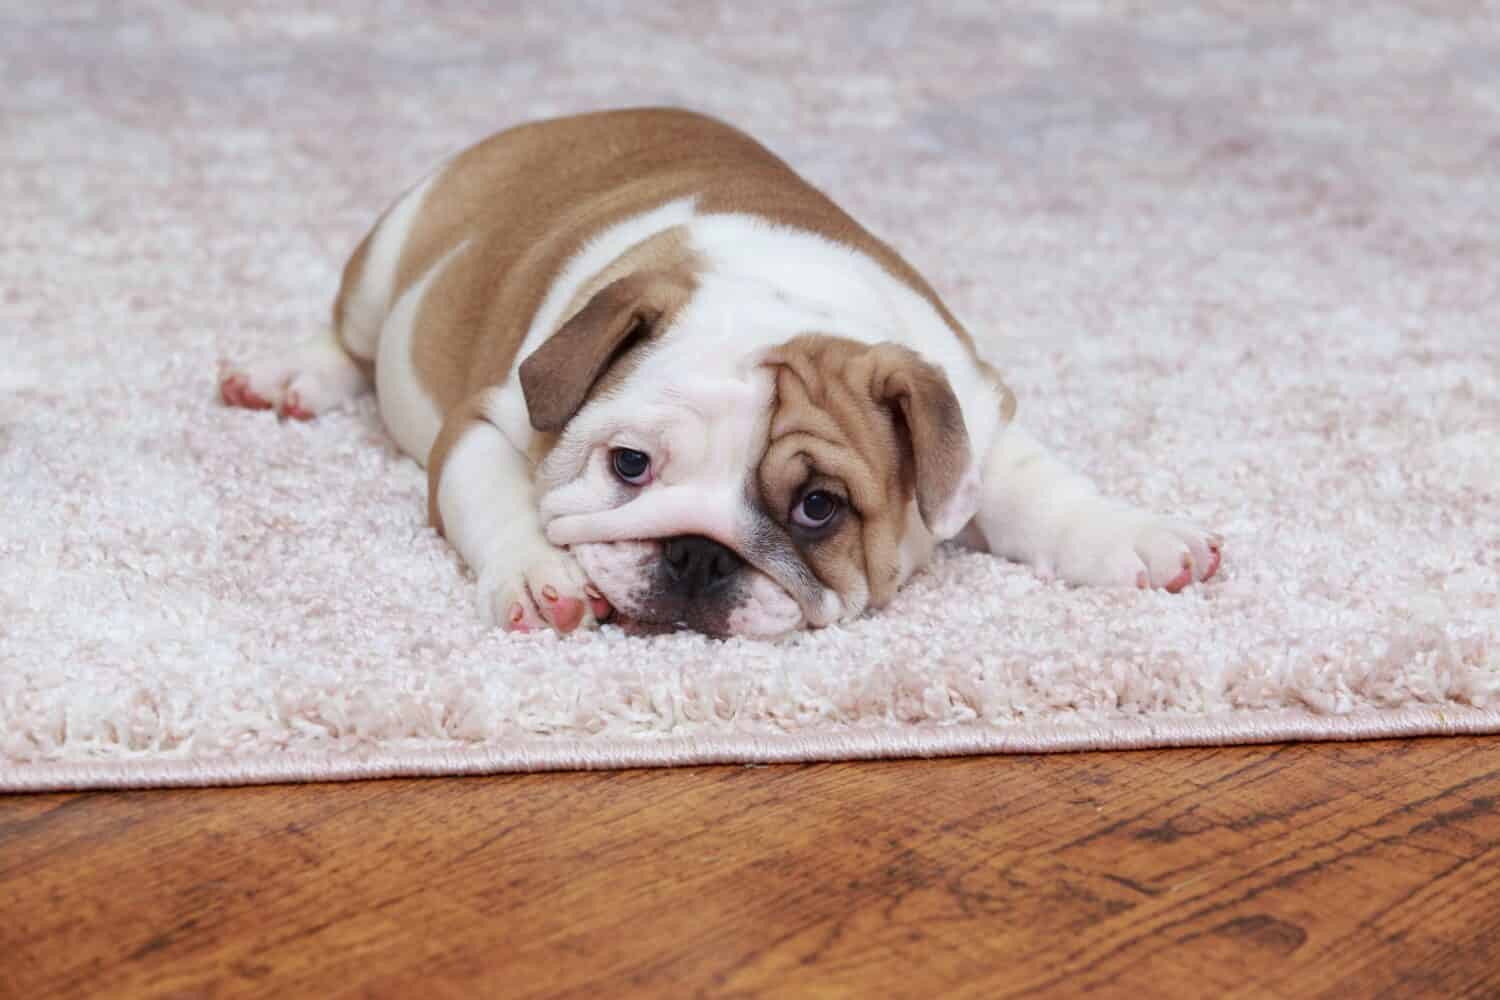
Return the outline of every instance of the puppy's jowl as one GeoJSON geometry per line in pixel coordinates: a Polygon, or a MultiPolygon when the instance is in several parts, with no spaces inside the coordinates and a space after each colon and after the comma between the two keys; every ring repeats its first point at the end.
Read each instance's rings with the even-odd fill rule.
{"type": "Polygon", "coordinates": [[[886,603],[944,539],[955,538],[1075,583],[1178,590],[1217,571],[1219,539],[1193,524],[1145,513],[1104,498],[1018,426],[1012,395],[932,289],[903,259],[751,138],[714,119],[676,110],[627,110],[544,121],[502,132],[445,162],[388,208],[346,264],[329,332],[288,356],[228,372],[220,385],[224,401],[305,419],[373,387],[390,434],[429,472],[429,516],[476,572],[483,611],[509,629],[592,627],[612,614],[643,627],[766,637],[847,620],[886,603]]]}

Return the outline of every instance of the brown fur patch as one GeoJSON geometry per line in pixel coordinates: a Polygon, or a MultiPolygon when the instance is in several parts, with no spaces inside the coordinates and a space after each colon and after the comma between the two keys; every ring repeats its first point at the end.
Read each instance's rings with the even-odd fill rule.
{"type": "Polygon", "coordinates": [[[848,499],[842,522],[823,535],[792,532],[808,563],[824,584],[845,595],[857,591],[861,578],[867,584],[871,607],[886,604],[902,581],[901,545],[909,524],[909,506],[916,501],[927,515],[950,499],[968,462],[968,441],[959,407],[943,373],[909,350],[892,344],[867,345],[840,338],[815,334],[798,337],[768,354],[767,363],[775,367],[776,399],[767,449],[758,471],[762,497],[769,510],[785,519],[807,490],[827,489],[848,499]]]}
{"type": "Polygon", "coordinates": [[[540,431],[559,432],[576,413],[601,375],[631,346],[632,338],[650,339],[669,322],[691,295],[694,287],[691,277],[668,271],[638,271],[612,281],[589,299],[586,305],[522,363],[519,376],[533,426],[540,431]]]}
{"type": "Polygon", "coordinates": [[[441,413],[447,414],[471,395],[478,387],[471,385],[469,377],[472,343],[460,332],[477,330],[483,321],[485,301],[473,294],[473,289],[483,282],[489,264],[472,244],[453,256],[428,287],[419,305],[413,328],[411,347],[413,366],[422,385],[441,413]]]}

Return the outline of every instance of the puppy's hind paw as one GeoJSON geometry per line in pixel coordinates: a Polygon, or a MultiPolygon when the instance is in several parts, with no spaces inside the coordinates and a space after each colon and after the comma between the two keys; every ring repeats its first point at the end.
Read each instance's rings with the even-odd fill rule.
{"type": "Polygon", "coordinates": [[[268,358],[243,366],[219,362],[219,395],[226,405],[257,410],[275,410],[279,418],[306,421],[360,394],[370,386],[363,372],[330,335],[324,333],[284,356],[268,358]]]}

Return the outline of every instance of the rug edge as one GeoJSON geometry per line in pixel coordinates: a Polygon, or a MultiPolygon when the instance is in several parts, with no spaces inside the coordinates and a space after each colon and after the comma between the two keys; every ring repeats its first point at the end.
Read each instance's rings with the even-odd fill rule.
{"type": "Polygon", "coordinates": [[[1088,724],[1026,723],[1002,726],[975,723],[937,728],[884,727],[833,734],[736,734],[663,739],[618,738],[590,739],[539,737],[498,749],[306,753],[260,756],[239,760],[106,761],[0,765],[0,793],[19,793],[231,786],[364,780],[403,777],[469,776],[550,771],[735,764],[767,764],[1002,754],[1064,752],[1494,734],[1500,733],[1500,710],[1452,706],[1367,711],[1331,716],[1289,710],[1179,719],[1167,717],[1088,724]]]}

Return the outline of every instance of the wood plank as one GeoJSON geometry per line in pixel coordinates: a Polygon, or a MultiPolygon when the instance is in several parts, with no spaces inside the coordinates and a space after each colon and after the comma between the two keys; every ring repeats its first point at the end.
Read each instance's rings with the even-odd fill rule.
{"type": "Polygon", "coordinates": [[[0,801],[0,988],[3,996],[171,995],[593,995],[620,992],[729,995],[1062,996],[1079,994],[1167,996],[1500,996],[1500,837],[1500,744],[1481,738],[754,768],[735,767],[235,789],[12,797],[0,801]]]}

